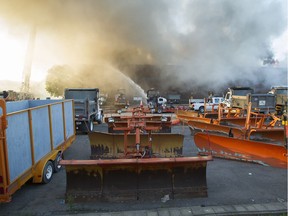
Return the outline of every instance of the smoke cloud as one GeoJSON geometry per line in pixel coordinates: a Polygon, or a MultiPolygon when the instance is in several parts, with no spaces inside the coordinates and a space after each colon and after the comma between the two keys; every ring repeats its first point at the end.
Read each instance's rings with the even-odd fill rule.
{"type": "MultiPolygon", "coordinates": [[[[280,71],[274,68],[262,70],[260,60],[266,57],[267,52],[271,50],[272,41],[284,32],[287,25],[287,2],[280,0],[187,0],[180,1],[172,0],[120,0],[60,0],[0,0],[0,18],[8,22],[11,28],[20,29],[19,36],[33,25],[37,26],[37,43],[35,47],[34,61],[52,66],[59,64],[77,65],[92,65],[100,62],[111,65],[125,73],[129,74],[127,65],[156,65],[161,71],[160,75],[156,77],[164,88],[184,88],[188,90],[200,86],[208,86],[216,89],[233,82],[245,85],[255,85],[260,82],[268,85],[283,84],[283,80],[287,79],[287,65],[280,71]]],[[[94,76],[101,76],[102,71],[94,70],[94,76]]],[[[113,78],[115,70],[105,70],[113,78]]],[[[109,86],[119,86],[118,82],[109,86]]]]}

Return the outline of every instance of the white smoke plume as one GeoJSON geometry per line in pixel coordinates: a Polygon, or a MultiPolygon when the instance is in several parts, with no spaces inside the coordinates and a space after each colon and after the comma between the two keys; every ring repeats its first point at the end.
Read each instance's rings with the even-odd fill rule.
{"type": "MultiPolygon", "coordinates": [[[[287,27],[287,0],[185,0],[181,1],[173,0],[72,0],[0,0],[0,17],[16,29],[24,30],[34,25],[37,25],[37,41],[35,55],[35,62],[52,65],[61,64],[93,64],[102,60],[121,69],[125,68],[125,65],[156,65],[161,69],[160,82],[168,87],[191,89],[191,84],[200,86],[205,85],[214,89],[242,78],[241,84],[256,84],[260,82],[270,85],[283,83],[283,79],[287,79],[287,67],[280,71],[274,69],[262,72],[259,68],[261,58],[265,58],[267,54],[271,49],[272,41],[283,33],[287,27]],[[173,79],[167,79],[172,74],[173,79]]],[[[102,71],[96,71],[94,76],[99,76],[102,71]]]]}

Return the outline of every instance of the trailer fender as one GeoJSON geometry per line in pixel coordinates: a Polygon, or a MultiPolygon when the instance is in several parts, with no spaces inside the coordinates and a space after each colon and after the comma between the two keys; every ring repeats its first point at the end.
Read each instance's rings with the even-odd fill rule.
{"type": "Polygon", "coordinates": [[[62,165],[60,165],[60,161],[64,159],[64,157],[63,152],[59,151],[57,154],[57,155],[54,161],[53,160],[54,172],[56,173],[60,171],[62,167],[62,165]]]}
{"type": "MultiPolygon", "coordinates": [[[[44,157],[39,161],[35,168],[33,178],[33,183],[42,183],[43,181],[43,173],[45,166],[49,160],[50,161],[53,163],[56,160],[58,153],[61,153],[61,151],[56,149],[50,152],[44,157]]],[[[55,169],[54,166],[53,169],[55,169]]]]}

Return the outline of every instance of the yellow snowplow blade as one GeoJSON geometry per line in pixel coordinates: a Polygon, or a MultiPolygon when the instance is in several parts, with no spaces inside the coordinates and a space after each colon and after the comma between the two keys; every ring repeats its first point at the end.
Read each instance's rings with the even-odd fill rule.
{"type": "MultiPolygon", "coordinates": [[[[92,132],[88,134],[90,142],[91,150],[91,159],[104,158],[121,158],[125,157],[124,152],[124,134],[116,134],[97,132],[92,132]]],[[[182,151],[183,143],[184,136],[180,134],[164,134],[158,133],[160,134],[152,134],[151,137],[152,140],[150,140],[152,144],[153,154],[158,157],[174,157],[182,155],[182,151]]],[[[127,144],[128,142],[127,148],[131,150],[135,149],[135,134],[127,134],[127,144]]],[[[149,146],[149,138],[148,134],[141,134],[140,137],[141,142],[140,144],[142,147],[149,146]]]]}
{"type": "Polygon", "coordinates": [[[59,163],[65,167],[67,180],[66,189],[66,199],[77,202],[94,200],[101,201],[114,201],[137,200],[159,200],[165,196],[170,199],[200,197],[207,197],[207,192],[206,171],[207,161],[213,160],[211,156],[199,156],[195,157],[167,158],[131,159],[94,160],[64,160],[59,163]]]}

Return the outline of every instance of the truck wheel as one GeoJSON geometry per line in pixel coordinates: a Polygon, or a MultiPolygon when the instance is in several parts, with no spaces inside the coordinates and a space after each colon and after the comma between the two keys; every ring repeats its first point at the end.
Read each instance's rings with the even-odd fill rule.
{"type": "Polygon", "coordinates": [[[90,119],[89,124],[89,130],[90,132],[94,131],[94,123],[92,119],[90,119]]]}
{"type": "Polygon", "coordinates": [[[56,157],[56,158],[53,163],[54,165],[54,172],[56,173],[60,171],[62,167],[59,163],[63,158],[62,154],[60,153],[62,152],[59,152],[56,157]]]}
{"type": "Polygon", "coordinates": [[[199,109],[200,114],[201,113],[204,113],[204,107],[201,106],[199,109]]]}
{"type": "Polygon", "coordinates": [[[50,182],[52,178],[53,174],[54,167],[52,162],[50,161],[48,161],[45,166],[43,172],[42,182],[46,184],[50,182]]]}

